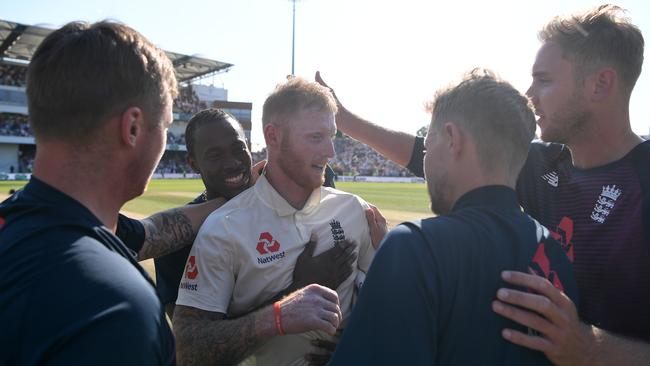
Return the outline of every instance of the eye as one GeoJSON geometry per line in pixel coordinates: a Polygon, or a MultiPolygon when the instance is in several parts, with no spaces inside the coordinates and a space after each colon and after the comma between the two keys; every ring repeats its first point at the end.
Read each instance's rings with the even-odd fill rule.
{"type": "Polygon", "coordinates": [[[551,82],[551,79],[547,77],[537,77],[533,79],[534,83],[545,85],[543,84],[547,84],[551,82]]]}
{"type": "Polygon", "coordinates": [[[233,145],[231,150],[233,154],[241,154],[246,153],[246,146],[243,144],[235,144],[237,145],[233,145]]]}
{"type": "Polygon", "coordinates": [[[209,151],[206,155],[206,158],[215,160],[220,158],[224,155],[219,151],[211,150],[213,151],[209,151]]]}

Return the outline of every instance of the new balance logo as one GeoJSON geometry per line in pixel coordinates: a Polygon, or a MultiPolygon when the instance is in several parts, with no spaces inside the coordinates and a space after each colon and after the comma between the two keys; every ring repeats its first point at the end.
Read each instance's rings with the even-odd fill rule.
{"type": "Polygon", "coordinates": [[[553,187],[558,187],[559,182],[559,178],[556,172],[554,171],[551,172],[543,175],[542,178],[544,180],[550,185],[553,187]]]}

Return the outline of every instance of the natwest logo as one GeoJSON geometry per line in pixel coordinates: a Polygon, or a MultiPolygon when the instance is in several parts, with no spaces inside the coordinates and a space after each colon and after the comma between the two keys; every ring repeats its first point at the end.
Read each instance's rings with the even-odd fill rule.
{"type": "Polygon", "coordinates": [[[186,265],[185,272],[185,276],[189,279],[194,279],[197,277],[198,273],[198,267],[195,262],[195,256],[190,256],[186,265]]]}
{"type": "Polygon", "coordinates": [[[260,234],[260,236],[256,248],[260,255],[264,255],[270,253],[274,253],[280,250],[280,243],[276,240],[273,237],[269,232],[264,232],[260,234]]]}

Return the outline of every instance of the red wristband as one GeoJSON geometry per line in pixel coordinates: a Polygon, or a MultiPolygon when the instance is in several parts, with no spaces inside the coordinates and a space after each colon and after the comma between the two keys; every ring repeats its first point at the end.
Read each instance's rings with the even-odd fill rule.
{"type": "Polygon", "coordinates": [[[279,335],[281,336],[285,335],[285,333],[283,329],[281,319],[281,314],[280,303],[279,301],[274,303],[274,314],[276,329],[277,330],[279,335]]]}

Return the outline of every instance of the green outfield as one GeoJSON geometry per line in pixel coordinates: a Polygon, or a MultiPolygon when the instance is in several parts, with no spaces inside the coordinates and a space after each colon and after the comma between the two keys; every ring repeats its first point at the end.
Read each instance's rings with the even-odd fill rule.
{"type": "MultiPolygon", "coordinates": [[[[337,188],[346,191],[357,194],[380,209],[393,225],[399,222],[429,215],[429,201],[424,183],[382,183],[360,182],[337,182],[337,188]]],[[[146,216],[154,212],[185,204],[193,199],[203,188],[202,181],[197,179],[153,179],[144,195],[129,202],[122,209],[132,215],[138,217],[146,216]]],[[[0,198],[5,197],[10,189],[20,189],[27,181],[0,181],[0,198]]]]}
{"type": "MultiPolygon", "coordinates": [[[[337,188],[349,192],[356,194],[378,207],[387,219],[391,227],[404,221],[422,217],[430,216],[429,201],[424,183],[382,183],[360,182],[336,182],[337,188]]],[[[143,195],[127,203],[123,208],[124,213],[135,218],[141,218],[158,211],[186,204],[199,194],[203,189],[202,181],[198,179],[159,179],[151,181],[147,190],[143,195]]],[[[21,189],[27,182],[25,181],[0,181],[0,201],[6,198],[10,189],[21,189]]],[[[152,259],[140,262],[155,280],[152,259]]]]}

